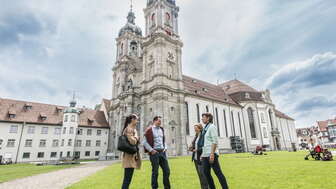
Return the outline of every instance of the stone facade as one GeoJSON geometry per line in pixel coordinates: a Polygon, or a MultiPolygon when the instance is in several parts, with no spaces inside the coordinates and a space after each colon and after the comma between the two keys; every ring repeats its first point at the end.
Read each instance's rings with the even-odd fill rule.
{"type": "Polygon", "coordinates": [[[264,145],[273,150],[288,150],[294,145],[298,145],[295,133],[295,124],[293,119],[276,110],[272,102],[269,91],[258,91],[237,80],[230,81],[219,85],[215,85],[183,75],[182,70],[182,49],[183,45],[178,32],[178,17],[179,9],[173,0],[148,0],[144,13],[146,23],[145,36],[142,36],[142,31],[135,23],[135,17],[132,10],[128,13],[126,25],[121,29],[116,40],[117,50],[116,62],[113,68],[113,88],[110,106],[106,109],[111,127],[110,132],[109,151],[118,157],[119,153],[116,149],[118,136],[121,134],[125,117],[132,113],[138,114],[140,118],[138,129],[141,136],[146,128],[150,125],[153,117],[157,115],[162,116],[163,120],[162,124],[166,130],[167,140],[170,155],[182,155],[187,154],[187,147],[190,143],[194,135],[193,124],[200,122],[200,115],[205,112],[209,112],[214,115],[215,123],[218,127],[220,139],[219,149],[223,152],[231,152],[230,136],[238,136],[243,140],[245,151],[252,151],[258,145],[264,145]]]}

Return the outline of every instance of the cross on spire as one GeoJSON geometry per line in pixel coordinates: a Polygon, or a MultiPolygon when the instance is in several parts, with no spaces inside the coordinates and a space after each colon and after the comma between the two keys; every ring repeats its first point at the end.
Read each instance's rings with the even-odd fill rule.
{"type": "Polygon", "coordinates": [[[76,95],[74,90],[73,92],[73,98],[70,102],[70,107],[75,107],[76,105],[76,99],[75,101],[76,95]]]}
{"type": "Polygon", "coordinates": [[[75,101],[76,93],[76,91],[73,91],[73,99],[71,100],[75,101]]]}
{"type": "Polygon", "coordinates": [[[133,0],[130,0],[131,4],[130,2],[130,9],[132,13],[133,10],[133,0]]]}

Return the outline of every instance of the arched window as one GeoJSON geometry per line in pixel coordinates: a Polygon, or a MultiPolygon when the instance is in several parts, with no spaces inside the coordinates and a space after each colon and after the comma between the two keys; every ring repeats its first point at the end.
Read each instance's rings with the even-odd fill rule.
{"type": "Polygon", "coordinates": [[[265,120],[265,116],[263,112],[260,113],[261,118],[261,122],[263,123],[267,122],[265,120]]]}
{"type": "Polygon", "coordinates": [[[235,125],[234,114],[232,110],[231,113],[232,125],[233,135],[236,136],[235,129],[235,125]]]}
{"type": "Polygon", "coordinates": [[[241,123],[241,119],[240,121],[241,117],[240,119],[240,114],[238,111],[238,121],[240,130],[240,134],[241,138],[243,137],[241,123]]]}
{"type": "Polygon", "coordinates": [[[120,54],[120,56],[123,55],[123,51],[124,47],[123,42],[120,46],[119,56],[120,54]]]}
{"type": "Polygon", "coordinates": [[[186,135],[190,135],[189,122],[189,107],[188,102],[185,102],[186,110],[187,119],[186,122],[186,135]]]}
{"type": "Polygon", "coordinates": [[[76,120],[76,119],[75,115],[72,115],[71,118],[71,122],[75,122],[76,120]]]}
{"type": "Polygon", "coordinates": [[[270,108],[268,112],[269,116],[270,124],[272,129],[273,129],[273,125],[272,112],[270,108]]]}
{"type": "Polygon", "coordinates": [[[228,133],[227,126],[226,113],[224,109],[223,111],[224,119],[224,123],[225,129],[226,137],[228,137],[228,133]]]}
{"type": "Polygon", "coordinates": [[[154,12],[151,17],[152,26],[155,26],[156,22],[155,16],[156,16],[154,12]]]}
{"type": "Polygon", "coordinates": [[[257,139],[256,135],[255,124],[254,119],[253,112],[252,108],[248,108],[247,110],[249,122],[251,137],[255,139],[256,137],[257,139]]]}
{"type": "Polygon", "coordinates": [[[170,21],[171,17],[169,13],[167,12],[166,11],[165,18],[165,23],[169,25],[170,25],[170,21]]]}
{"type": "Polygon", "coordinates": [[[132,41],[130,44],[130,55],[135,55],[136,57],[137,54],[138,46],[136,41],[132,41]]]}
{"type": "Polygon", "coordinates": [[[267,130],[266,127],[263,127],[263,134],[264,138],[268,138],[267,130]]]}
{"type": "Polygon", "coordinates": [[[200,111],[199,106],[200,105],[196,104],[197,114],[197,118],[198,124],[200,121],[200,111]]]}
{"type": "Polygon", "coordinates": [[[218,110],[219,109],[215,108],[216,117],[216,121],[218,132],[218,136],[220,136],[220,130],[219,121],[218,114],[218,110]]]}

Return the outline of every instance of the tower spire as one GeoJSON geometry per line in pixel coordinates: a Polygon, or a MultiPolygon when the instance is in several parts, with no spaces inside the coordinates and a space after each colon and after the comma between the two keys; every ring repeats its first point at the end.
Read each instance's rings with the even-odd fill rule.
{"type": "Polygon", "coordinates": [[[135,24],[135,15],[133,11],[133,0],[130,0],[130,10],[128,14],[127,19],[128,23],[135,24]]]}
{"type": "Polygon", "coordinates": [[[130,11],[133,12],[133,0],[129,0],[131,1],[130,7],[130,11]]]}
{"type": "Polygon", "coordinates": [[[73,97],[71,101],[70,102],[70,107],[75,107],[77,103],[75,99],[75,94],[76,96],[75,91],[73,91],[73,97]]]}

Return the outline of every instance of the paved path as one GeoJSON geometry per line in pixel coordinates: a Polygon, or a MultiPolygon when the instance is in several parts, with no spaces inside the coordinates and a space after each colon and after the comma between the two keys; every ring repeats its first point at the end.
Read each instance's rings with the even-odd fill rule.
{"type": "Polygon", "coordinates": [[[69,168],[64,169],[51,172],[37,175],[23,178],[7,182],[0,184],[0,189],[62,189],[73,184],[90,175],[110,165],[116,161],[98,161],[96,162],[87,162],[83,165],[77,167],[69,168]]]}

